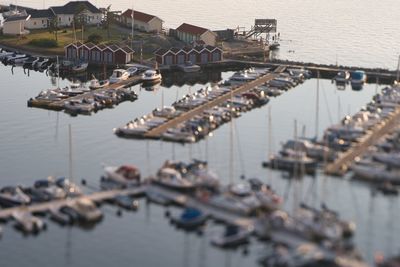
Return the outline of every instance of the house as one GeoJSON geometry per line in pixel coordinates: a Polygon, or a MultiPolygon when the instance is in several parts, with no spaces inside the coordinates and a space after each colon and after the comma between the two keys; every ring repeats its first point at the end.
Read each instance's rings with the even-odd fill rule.
{"type": "Polygon", "coordinates": [[[64,47],[65,55],[66,59],[71,60],[83,60],[90,63],[100,64],[117,65],[123,65],[128,63],[132,61],[134,52],[132,49],[126,46],[112,45],[107,46],[102,44],[98,45],[91,43],[85,43],[78,42],[72,43],[64,47]]]}
{"type": "Polygon", "coordinates": [[[213,32],[207,29],[189,24],[185,23],[181,24],[176,30],[176,36],[178,39],[187,43],[193,43],[193,42],[201,40],[202,41],[207,45],[215,46],[216,44],[217,35],[213,32]]]}
{"type": "Polygon", "coordinates": [[[205,45],[200,45],[193,47],[175,48],[175,47],[168,49],[160,48],[154,53],[156,60],[159,65],[170,66],[183,64],[188,61],[189,61],[195,64],[205,64],[211,62],[217,62],[223,60],[223,52],[221,48],[213,46],[205,45]]]}
{"type": "Polygon", "coordinates": [[[24,35],[29,34],[29,31],[25,29],[26,22],[30,19],[30,15],[25,15],[23,16],[11,16],[4,20],[3,25],[3,34],[10,35],[24,35]]]}
{"type": "MultiPolygon", "coordinates": [[[[162,30],[163,25],[163,21],[159,17],[138,11],[134,10],[133,13],[134,24],[134,28],[145,32],[155,32],[160,33],[162,30]]],[[[132,9],[129,9],[120,15],[120,22],[126,26],[131,27],[132,23],[132,9]]]]}
{"type": "Polygon", "coordinates": [[[50,22],[55,16],[53,12],[49,9],[45,9],[37,10],[33,9],[29,9],[25,11],[31,16],[30,18],[26,23],[26,28],[29,29],[44,29],[49,27],[50,22]]]}
{"type": "Polygon", "coordinates": [[[74,18],[81,8],[84,10],[80,13],[85,21],[86,24],[91,25],[97,25],[101,23],[103,15],[101,11],[96,7],[88,1],[72,1],[62,6],[58,6],[50,7],[51,10],[57,18],[59,28],[60,27],[66,27],[71,26],[74,18]]]}

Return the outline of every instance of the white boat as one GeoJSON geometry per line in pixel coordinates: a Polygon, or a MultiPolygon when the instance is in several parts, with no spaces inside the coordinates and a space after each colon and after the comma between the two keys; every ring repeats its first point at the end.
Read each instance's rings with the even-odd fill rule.
{"type": "Polygon", "coordinates": [[[102,212],[98,209],[93,201],[88,198],[84,197],[82,197],[73,203],[69,205],[72,209],[74,209],[79,216],[79,217],[82,222],[91,223],[96,222],[102,219],[102,212]]]}
{"type": "Polygon", "coordinates": [[[16,227],[22,231],[26,233],[36,233],[42,230],[46,227],[44,222],[30,213],[26,211],[16,211],[11,214],[13,218],[16,222],[16,227]]]}
{"type": "Polygon", "coordinates": [[[135,186],[139,185],[140,181],[140,172],[137,167],[129,165],[123,165],[119,167],[110,166],[104,167],[104,169],[106,176],[105,178],[123,186],[124,187],[135,186]]]}
{"type": "Polygon", "coordinates": [[[194,183],[182,177],[182,176],[177,170],[170,168],[163,168],[158,171],[158,173],[156,179],[154,179],[154,182],[161,185],[171,189],[187,191],[189,190],[193,190],[195,187],[194,183]]]}
{"type": "Polygon", "coordinates": [[[72,72],[83,72],[87,70],[89,63],[85,62],[80,62],[71,67],[72,72]]]}
{"type": "Polygon", "coordinates": [[[112,76],[110,77],[109,81],[111,84],[116,83],[118,83],[128,79],[130,75],[126,70],[122,69],[115,69],[113,72],[112,76]]]}
{"type": "Polygon", "coordinates": [[[138,72],[138,68],[136,67],[129,67],[126,71],[129,73],[130,77],[131,77],[137,74],[138,72]]]}
{"type": "Polygon", "coordinates": [[[202,68],[198,65],[194,64],[190,61],[186,61],[188,62],[185,62],[185,64],[178,65],[178,68],[187,73],[191,73],[200,71],[201,69],[202,68]]]}
{"type": "Polygon", "coordinates": [[[347,83],[350,79],[350,72],[348,71],[339,71],[335,77],[334,76],[334,80],[338,83],[347,83]]]}
{"type": "Polygon", "coordinates": [[[110,84],[109,80],[99,80],[95,78],[93,79],[89,82],[89,88],[93,90],[98,89],[104,88],[105,87],[109,85],[110,84]]]}
{"type": "Polygon", "coordinates": [[[153,83],[157,83],[161,81],[162,77],[161,72],[160,74],[159,70],[146,70],[142,76],[142,82],[145,83],[149,84],[153,83]]]}

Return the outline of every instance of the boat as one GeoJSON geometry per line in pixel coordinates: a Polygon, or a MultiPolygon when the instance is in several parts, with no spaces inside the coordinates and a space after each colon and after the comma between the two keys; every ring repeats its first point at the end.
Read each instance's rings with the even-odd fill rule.
{"type": "Polygon", "coordinates": [[[103,215],[101,211],[97,208],[94,202],[88,198],[84,197],[82,197],[77,200],[71,204],[68,205],[78,214],[79,218],[80,221],[86,223],[91,223],[96,222],[102,219],[103,215]]]}
{"type": "Polygon", "coordinates": [[[126,71],[128,72],[130,77],[132,77],[138,74],[139,70],[137,67],[129,67],[126,71]]]}
{"type": "Polygon", "coordinates": [[[337,81],[335,82],[341,84],[349,82],[350,78],[350,76],[351,76],[349,71],[339,71],[335,77],[334,76],[334,80],[337,81]]]}
{"type": "Polygon", "coordinates": [[[3,187],[0,191],[0,205],[3,207],[11,207],[24,205],[28,205],[31,203],[31,199],[27,194],[22,191],[20,187],[3,187]]]}
{"type": "Polygon", "coordinates": [[[111,166],[104,167],[105,174],[106,174],[105,178],[120,185],[124,187],[139,186],[141,177],[139,169],[135,166],[129,165],[123,165],[119,167],[115,167],[111,166]]]}
{"type": "Polygon", "coordinates": [[[172,223],[176,224],[179,227],[186,229],[194,229],[205,224],[208,218],[201,210],[194,208],[189,207],[184,210],[180,216],[172,217],[171,219],[172,223]]]}
{"type": "Polygon", "coordinates": [[[198,65],[194,64],[190,61],[186,61],[184,64],[178,65],[178,68],[187,73],[191,73],[200,71],[201,69],[202,68],[198,65]]]}
{"type": "Polygon", "coordinates": [[[50,219],[62,225],[67,225],[72,224],[73,220],[72,219],[68,214],[64,213],[57,207],[50,207],[48,211],[50,216],[50,219]]]}
{"type": "Polygon", "coordinates": [[[351,73],[351,85],[353,90],[358,90],[362,89],[362,88],[364,84],[367,80],[367,76],[365,72],[360,70],[358,70],[351,73]]]}
{"type": "Polygon", "coordinates": [[[386,195],[398,195],[399,193],[399,189],[391,183],[389,182],[385,182],[378,185],[377,185],[376,189],[386,195]]]}
{"type": "Polygon", "coordinates": [[[16,222],[16,223],[15,227],[23,232],[28,234],[33,233],[37,233],[40,231],[45,229],[46,227],[45,223],[37,217],[26,211],[15,211],[12,213],[12,217],[16,222]]]}
{"type": "Polygon", "coordinates": [[[165,206],[170,204],[171,202],[171,200],[166,197],[162,194],[156,190],[155,190],[150,187],[146,190],[146,196],[148,200],[148,201],[161,205],[165,206]]]}
{"type": "Polygon", "coordinates": [[[159,70],[147,70],[143,73],[142,78],[142,82],[145,84],[149,84],[158,83],[161,81],[162,77],[161,72],[160,74],[159,70]]]}
{"type": "Polygon", "coordinates": [[[123,195],[122,194],[115,196],[112,200],[112,202],[120,207],[121,207],[128,210],[137,210],[139,205],[139,202],[135,200],[131,197],[127,195],[123,195]]]}
{"type": "Polygon", "coordinates": [[[194,183],[182,177],[182,176],[177,170],[170,168],[161,168],[158,172],[156,178],[152,181],[155,183],[168,188],[181,191],[190,191],[195,189],[195,187],[194,183]]]}
{"type": "Polygon", "coordinates": [[[82,192],[79,186],[74,183],[70,180],[64,177],[59,177],[55,182],[55,184],[59,187],[64,190],[68,197],[74,197],[81,196],[82,194],[82,192]]]}
{"type": "Polygon", "coordinates": [[[128,79],[130,75],[126,70],[122,69],[115,69],[112,74],[112,75],[109,79],[110,84],[117,83],[119,83],[128,79]]]}
{"type": "Polygon", "coordinates": [[[245,228],[234,225],[230,225],[226,226],[225,231],[223,235],[217,235],[212,237],[211,239],[211,243],[216,246],[221,247],[235,247],[248,243],[248,240],[251,232],[245,228]]]}
{"type": "Polygon", "coordinates": [[[266,167],[274,168],[288,171],[293,174],[315,174],[317,167],[317,163],[314,159],[308,158],[305,152],[288,149],[286,149],[275,155],[272,155],[269,162],[265,162],[262,164],[266,167]]]}
{"type": "Polygon", "coordinates": [[[89,84],[89,88],[92,90],[99,89],[106,87],[110,84],[110,81],[108,80],[99,80],[94,77],[92,78],[94,79],[90,80],[89,84]]]}
{"type": "Polygon", "coordinates": [[[84,99],[73,99],[64,102],[64,108],[66,113],[69,113],[73,115],[79,114],[83,114],[90,115],[90,113],[96,110],[97,110],[98,105],[94,99],[86,98],[82,98],[84,99]]]}
{"type": "Polygon", "coordinates": [[[82,72],[86,71],[89,65],[89,63],[85,62],[78,62],[71,67],[71,71],[76,73],[81,72],[82,72]]]}

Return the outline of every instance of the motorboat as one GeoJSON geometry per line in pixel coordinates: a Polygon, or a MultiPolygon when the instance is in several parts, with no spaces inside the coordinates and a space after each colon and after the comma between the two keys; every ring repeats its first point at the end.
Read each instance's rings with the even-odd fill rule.
{"type": "Polygon", "coordinates": [[[130,76],[129,72],[124,69],[115,69],[112,74],[110,78],[109,79],[110,84],[119,83],[128,79],[130,76]]]}
{"type": "Polygon", "coordinates": [[[65,87],[61,89],[60,88],[60,92],[69,96],[74,96],[82,94],[86,92],[90,91],[90,89],[86,87],[79,83],[74,83],[69,86],[65,87]]]}
{"type": "Polygon", "coordinates": [[[358,70],[351,73],[351,85],[353,90],[358,90],[362,89],[362,88],[364,84],[367,80],[367,76],[365,72],[360,70],[358,70]]]}
{"type": "Polygon", "coordinates": [[[162,139],[166,141],[180,142],[185,143],[192,143],[196,142],[196,138],[194,134],[186,129],[179,127],[177,128],[171,128],[162,134],[162,139]]]}
{"type": "Polygon", "coordinates": [[[48,177],[50,178],[47,180],[39,180],[35,182],[34,187],[39,190],[50,196],[51,199],[62,199],[66,198],[67,194],[63,189],[56,185],[52,177],[48,177]]]}
{"type": "Polygon", "coordinates": [[[48,209],[49,215],[50,215],[50,219],[62,225],[68,225],[72,223],[73,222],[72,218],[65,213],[64,213],[57,207],[53,206],[48,209]]]}
{"type": "Polygon", "coordinates": [[[101,211],[97,208],[94,202],[88,198],[84,197],[82,197],[68,205],[73,209],[74,209],[79,216],[79,220],[82,222],[87,223],[91,223],[96,222],[102,219],[103,216],[101,211]]]}
{"type": "Polygon", "coordinates": [[[24,193],[20,187],[3,187],[0,191],[0,205],[3,207],[11,207],[25,205],[29,205],[31,202],[31,198],[25,193],[24,193]]]}
{"type": "Polygon", "coordinates": [[[138,74],[139,70],[137,67],[130,67],[126,70],[129,74],[131,78],[132,77],[138,74]]]}
{"type": "Polygon", "coordinates": [[[80,114],[84,114],[89,115],[89,114],[97,109],[98,105],[94,99],[88,98],[84,98],[82,99],[73,99],[64,102],[64,108],[66,113],[69,113],[73,115],[80,114]]]}
{"type": "Polygon", "coordinates": [[[396,152],[387,153],[377,152],[372,154],[373,159],[377,161],[388,165],[389,166],[396,168],[400,168],[400,153],[396,152]]]}
{"type": "Polygon", "coordinates": [[[400,169],[393,168],[389,168],[385,165],[381,163],[373,162],[366,162],[360,162],[352,166],[352,170],[354,174],[354,178],[363,180],[371,182],[381,182],[379,183],[389,182],[395,185],[400,185],[400,169]]]}
{"type": "Polygon", "coordinates": [[[162,77],[162,76],[159,70],[146,70],[142,76],[142,82],[145,84],[149,84],[158,83],[161,81],[162,77]]]}
{"type": "Polygon", "coordinates": [[[128,187],[135,186],[139,185],[141,177],[139,169],[135,166],[129,165],[123,165],[119,167],[115,167],[111,166],[104,167],[105,174],[105,178],[120,185],[124,187],[128,187]]]}
{"type": "Polygon", "coordinates": [[[248,240],[250,236],[251,232],[245,228],[234,225],[227,225],[224,232],[222,235],[217,235],[212,237],[211,239],[211,243],[216,246],[221,247],[233,247],[240,246],[240,245],[248,243],[248,240]]]}
{"type": "Polygon", "coordinates": [[[68,197],[74,197],[81,196],[82,194],[81,188],[76,184],[71,181],[71,180],[64,177],[59,177],[61,178],[56,179],[55,184],[59,187],[64,190],[68,197]]]}
{"type": "Polygon", "coordinates": [[[339,71],[335,77],[334,78],[334,79],[336,82],[341,84],[349,82],[350,78],[350,72],[348,71],[339,71]]]}
{"type": "Polygon", "coordinates": [[[189,207],[184,210],[180,216],[172,216],[171,221],[179,227],[186,229],[195,229],[205,224],[207,220],[208,216],[207,216],[200,210],[196,208],[193,208],[189,207]]]}
{"type": "Polygon", "coordinates": [[[170,168],[161,168],[158,172],[156,178],[152,181],[155,182],[155,183],[168,188],[180,191],[190,191],[195,189],[195,187],[194,183],[182,177],[181,172],[180,174],[177,170],[170,168]]]}
{"type": "Polygon", "coordinates": [[[329,147],[314,143],[307,139],[291,139],[293,140],[289,140],[282,146],[283,150],[290,149],[296,151],[300,151],[305,152],[308,157],[315,159],[322,160],[326,159],[327,160],[333,160],[335,157],[335,152],[329,148],[329,147]]]}
{"type": "Polygon", "coordinates": [[[89,88],[93,90],[98,89],[100,89],[106,87],[110,84],[110,81],[108,80],[99,80],[94,77],[89,83],[89,88]]]}
{"type": "Polygon", "coordinates": [[[113,203],[118,206],[128,210],[137,210],[139,205],[139,202],[135,200],[131,197],[127,195],[125,195],[119,194],[112,199],[112,203],[113,203]]]}
{"type": "Polygon", "coordinates": [[[265,162],[263,165],[274,169],[274,168],[288,171],[293,174],[315,174],[317,166],[317,162],[314,159],[308,158],[305,152],[288,149],[285,150],[281,151],[281,153],[274,155],[272,155],[269,162],[265,162]]]}
{"type": "Polygon", "coordinates": [[[159,108],[154,109],[152,113],[153,113],[154,116],[166,118],[172,118],[177,116],[182,113],[177,111],[174,107],[170,106],[166,106],[161,109],[159,108]]]}
{"type": "Polygon", "coordinates": [[[89,63],[87,62],[78,62],[71,67],[71,71],[76,73],[81,72],[82,72],[86,71],[89,65],[89,63]]]}
{"type": "Polygon", "coordinates": [[[178,68],[187,73],[191,73],[200,71],[201,69],[202,68],[198,65],[194,64],[190,61],[185,62],[184,64],[178,65],[178,68]]]}
{"type": "Polygon", "coordinates": [[[12,217],[16,222],[16,228],[24,232],[25,233],[37,233],[42,230],[44,230],[46,226],[44,222],[37,217],[32,215],[30,212],[24,211],[15,211],[12,213],[12,217]]]}

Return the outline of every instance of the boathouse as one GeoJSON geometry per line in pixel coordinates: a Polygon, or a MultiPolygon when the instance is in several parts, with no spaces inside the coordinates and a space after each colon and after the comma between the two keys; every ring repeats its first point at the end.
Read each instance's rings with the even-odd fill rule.
{"type": "Polygon", "coordinates": [[[156,16],[135,10],[133,12],[132,9],[128,9],[119,16],[118,15],[117,20],[125,26],[130,27],[132,26],[132,17],[133,15],[134,29],[135,29],[146,32],[155,32],[160,33],[162,30],[163,24],[163,20],[156,16]]]}
{"type": "Polygon", "coordinates": [[[161,65],[168,66],[183,64],[188,61],[189,61],[195,64],[205,64],[211,62],[217,62],[223,60],[223,52],[221,48],[207,45],[207,46],[186,47],[182,48],[178,48],[174,47],[169,49],[160,48],[154,53],[157,63],[161,65]]]}
{"type": "Polygon", "coordinates": [[[208,29],[189,24],[185,23],[181,24],[176,30],[176,37],[180,40],[189,44],[194,42],[200,40],[204,42],[204,44],[209,45],[215,46],[216,44],[217,36],[215,33],[208,29]]]}
{"type": "Polygon", "coordinates": [[[91,63],[100,64],[117,65],[121,65],[126,64],[132,61],[134,52],[132,49],[127,46],[111,45],[107,46],[102,44],[98,45],[91,43],[82,43],[78,42],[76,43],[72,43],[64,47],[65,55],[66,59],[70,60],[74,60],[79,59],[91,63]]]}

